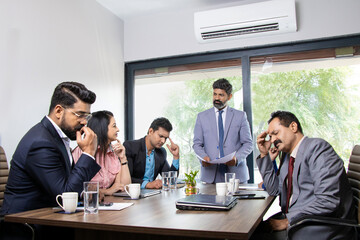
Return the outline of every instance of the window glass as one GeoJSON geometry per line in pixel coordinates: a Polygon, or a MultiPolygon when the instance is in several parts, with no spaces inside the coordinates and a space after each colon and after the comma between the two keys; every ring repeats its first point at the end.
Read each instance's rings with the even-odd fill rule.
{"type": "MultiPolygon", "coordinates": [[[[267,129],[267,121],[273,111],[282,110],[293,112],[298,118],[302,126],[305,136],[322,138],[329,142],[344,161],[346,168],[352,148],[360,139],[360,112],[358,108],[360,101],[359,87],[360,83],[360,56],[340,57],[335,55],[324,54],[324,51],[336,53],[336,48],[328,50],[322,50],[322,54],[316,54],[309,52],[308,58],[306,53],[302,53],[301,59],[288,59],[284,56],[267,56],[262,58],[252,59],[251,72],[253,127],[253,136],[255,140],[258,134],[267,129]]],[[[255,182],[262,181],[257,169],[255,169],[255,182]]],[[[258,157],[259,151],[254,147],[254,158],[258,157]]]]}
{"type": "MultiPolygon", "coordinates": [[[[175,143],[179,145],[180,149],[180,178],[186,172],[193,170],[200,169],[200,164],[196,157],[192,148],[193,142],[193,132],[196,119],[198,113],[212,107],[212,83],[219,78],[226,78],[233,84],[233,97],[229,103],[230,106],[242,110],[243,104],[241,73],[241,68],[239,61],[232,60],[227,62],[222,61],[204,64],[200,67],[196,64],[196,69],[191,65],[178,66],[171,68],[151,69],[135,73],[135,140],[145,136],[150,125],[153,120],[158,117],[165,117],[169,119],[173,126],[170,136],[175,143]]],[[[163,147],[168,151],[168,160],[171,165],[172,157],[165,144],[163,147]]]]}

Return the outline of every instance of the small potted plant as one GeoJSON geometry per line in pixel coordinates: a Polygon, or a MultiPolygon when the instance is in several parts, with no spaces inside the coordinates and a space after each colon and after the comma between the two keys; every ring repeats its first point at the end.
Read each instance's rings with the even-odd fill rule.
{"type": "Polygon", "coordinates": [[[198,192],[198,188],[196,188],[196,182],[195,178],[197,175],[199,171],[200,170],[195,170],[197,171],[190,171],[190,173],[189,174],[185,173],[185,183],[186,185],[185,190],[185,194],[188,195],[197,194],[198,192]]]}

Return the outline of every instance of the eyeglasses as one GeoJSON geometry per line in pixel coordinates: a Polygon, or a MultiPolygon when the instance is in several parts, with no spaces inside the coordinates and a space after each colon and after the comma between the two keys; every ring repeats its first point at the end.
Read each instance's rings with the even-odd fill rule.
{"type": "Polygon", "coordinates": [[[84,120],[89,121],[91,119],[92,115],[91,113],[87,113],[79,114],[70,110],[69,111],[74,114],[77,118],[82,119],[86,119],[84,120]]]}

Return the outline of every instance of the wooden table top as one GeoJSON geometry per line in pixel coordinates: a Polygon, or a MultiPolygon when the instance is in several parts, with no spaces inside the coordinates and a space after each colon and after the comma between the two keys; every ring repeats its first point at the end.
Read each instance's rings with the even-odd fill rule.
{"type": "MultiPolygon", "coordinates": [[[[97,214],[86,214],[79,212],[72,214],[66,214],[54,213],[58,211],[51,208],[46,208],[8,215],[5,216],[5,221],[12,222],[48,225],[85,229],[112,231],[133,233],[160,234],[175,236],[213,238],[248,239],[254,231],[260,222],[273,201],[274,197],[270,196],[264,191],[258,191],[255,193],[266,196],[266,199],[243,200],[236,200],[239,202],[229,211],[200,211],[178,210],[175,205],[175,201],[181,198],[185,197],[184,188],[171,191],[166,192],[146,198],[138,200],[126,200],[123,198],[110,196],[106,197],[106,201],[119,202],[133,202],[134,205],[119,211],[101,211],[97,214]]],[[[199,183],[200,193],[215,194],[215,184],[209,184],[203,185],[199,183]]]]}

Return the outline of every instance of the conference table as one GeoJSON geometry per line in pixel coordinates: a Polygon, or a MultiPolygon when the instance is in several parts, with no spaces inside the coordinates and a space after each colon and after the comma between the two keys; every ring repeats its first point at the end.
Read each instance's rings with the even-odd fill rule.
{"type": "MultiPolygon", "coordinates": [[[[5,221],[10,222],[36,224],[53,226],[73,228],[75,233],[75,239],[169,239],[249,239],[262,219],[264,215],[274,200],[274,196],[270,196],[264,191],[256,191],[257,194],[265,196],[264,199],[246,199],[237,200],[237,204],[229,211],[209,211],[179,210],[176,208],[175,201],[181,198],[185,197],[184,188],[168,191],[162,191],[160,194],[137,200],[132,200],[120,197],[108,196],[104,200],[115,202],[133,202],[133,205],[119,211],[101,211],[97,214],[85,214],[81,212],[70,214],[66,214],[56,213],[60,211],[52,208],[44,208],[5,216],[5,221]]],[[[216,194],[215,184],[197,184],[200,189],[200,194],[216,194]]]]}

